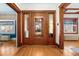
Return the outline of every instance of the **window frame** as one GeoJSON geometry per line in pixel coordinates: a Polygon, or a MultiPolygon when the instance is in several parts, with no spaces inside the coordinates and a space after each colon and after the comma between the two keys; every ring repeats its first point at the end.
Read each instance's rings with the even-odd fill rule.
{"type": "Polygon", "coordinates": [[[76,23],[77,26],[77,30],[76,33],[69,33],[71,32],[67,33],[63,33],[66,34],[78,34],[78,18],[64,18],[64,20],[67,19],[67,20],[72,19],[73,21],[73,19],[77,21],[77,25],[76,23]]]}

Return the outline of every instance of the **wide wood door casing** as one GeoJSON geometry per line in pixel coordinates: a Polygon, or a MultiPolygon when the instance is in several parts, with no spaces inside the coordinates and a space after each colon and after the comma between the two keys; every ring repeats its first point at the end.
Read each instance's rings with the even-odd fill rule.
{"type": "Polygon", "coordinates": [[[44,45],[48,44],[48,20],[47,13],[43,13],[35,12],[31,14],[31,18],[29,20],[29,38],[30,44],[37,45],[44,45]],[[41,34],[42,33],[41,35],[36,35],[35,32],[36,34],[35,29],[35,19],[38,19],[39,17],[42,21],[41,20],[42,28],[41,34]]]}

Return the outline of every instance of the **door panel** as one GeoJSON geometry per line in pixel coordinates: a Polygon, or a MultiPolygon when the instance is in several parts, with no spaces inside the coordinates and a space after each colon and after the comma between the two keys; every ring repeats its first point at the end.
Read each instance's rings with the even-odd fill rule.
{"type": "Polygon", "coordinates": [[[31,44],[39,45],[43,44],[47,44],[48,42],[47,43],[48,37],[48,24],[47,19],[48,21],[47,17],[47,13],[32,13],[30,21],[31,21],[30,26],[32,27],[29,28],[30,32],[30,36],[29,39],[31,40],[31,44]]]}

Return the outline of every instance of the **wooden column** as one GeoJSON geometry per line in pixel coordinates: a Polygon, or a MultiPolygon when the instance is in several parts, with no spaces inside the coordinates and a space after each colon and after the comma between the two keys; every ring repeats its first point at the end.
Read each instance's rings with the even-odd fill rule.
{"type": "Polygon", "coordinates": [[[53,43],[55,46],[56,42],[56,10],[53,14],[53,34],[54,32],[53,36],[54,38],[53,41],[54,39],[53,43]]]}
{"type": "Polygon", "coordinates": [[[59,42],[59,47],[63,49],[64,47],[64,19],[63,21],[64,17],[64,8],[60,7],[59,10],[59,16],[60,28],[59,39],[60,39],[59,41],[60,43],[59,42]]]}
{"type": "Polygon", "coordinates": [[[17,13],[17,42],[18,46],[21,46],[21,13],[17,13]]]}
{"type": "Polygon", "coordinates": [[[59,40],[59,48],[63,49],[64,47],[64,11],[67,6],[71,4],[69,3],[62,3],[59,7],[59,17],[60,27],[59,40]]]}
{"type": "Polygon", "coordinates": [[[18,42],[18,46],[20,46],[24,44],[24,21],[23,17],[24,19],[23,14],[22,12],[19,13],[17,13],[17,17],[18,15],[17,20],[17,28],[18,26],[17,31],[17,36],[18,42]]]}

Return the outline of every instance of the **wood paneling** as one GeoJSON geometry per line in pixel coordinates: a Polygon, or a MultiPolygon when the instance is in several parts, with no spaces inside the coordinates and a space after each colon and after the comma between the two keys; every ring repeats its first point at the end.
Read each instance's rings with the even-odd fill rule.
{"type": "MultiPolygon", "coordinates": [[[[47,17],[47,19],[48,19],[48,14],[52,14],[53,15],[53,21],[54,23],[53,23],[53,32],[54,34],[53,35],[52,41],[50,41],[52,45],[52,44],[55,45],[55,36],[56,36],[56,30],[55,29],[56,29],[56,26],[55,25],[56,23],[55,23],[55,11],[54,11],[50,13],[50,12],[47,12],[47,11],[38,11],[38,12],[37,11],[34,11],[34,12],[32,11],[27,12],[27,11],[23,12],[25,16],[27,14],[30,16],[30,18],[29,18],[30,20],[28,20],[29,21],[29,27],[30,29],[29,30],[31,34],[28,35],[31,36],[35,34],[32,34],[31,30],[32,31],[32,27],[33,25],[31,25],[32,24],[32,21],[33,19],[32,19],[34,16],[33,15],[39,14],[38,15],[42,15],[43,14],[43,16],[45,15],[45,17],[47,17]],[[32,18],[31,17],[32,16],[32,18]],[[32,13],[33,13],[33,14],[32,13]],[[43,13],[44,13],[44,14],[43,13]],[[31,15],[32,14],[32,15],[31,15]]],[[[26,38],[24,39],[25,44],[32,44],[31,41],[33,42],[33,37],[30,38],[26,38]],[[31,39],[29,40],[29,39],[31,39]]],[[[44,28],[47,28],[46,30],[46,32],[48,32],[48,25],[47,24],[48,24],[48,20],[47,21],[45,20],[47,24],[44,24],[44,28]],[[45,25],[47,25],[45,26],[45,25]]],[[[48,38],[48,39],[46,37],[48,37],[49,33],[47,33],[45,39],[47,39],[47,43],[46,44],[50,44],[49,42],[50,38],[48,38]]],[[[23,18],[25,17],[23,16],[23,18]]],[[[23,19],[24,22],[24,19],[23,19]]],[[[45,29],[44,29],[45,32],[45,29]]],[[[39,41],[37,43],[38,43],[39,41]]],[[[44,43],[44,42],[42,41],[44,43]]],[[[24,25],[23,25],[24,26],[24,25]]],[[[35,41],[36,41],[36,40],[35,41]]],[[[40,40],[41,41],[41,40],[40,40]]],[[[46,42],[46,41],[45,41],[46,42]]]]}
{"type": "Polygon", "coordinates": [[[31,20],[31,24],[30,25],[31,25],[31,28],[29,29],[31,33],[31,41],[32,41],[32,44],[35,44],[35,45],[43,45],[44,44],[44,45],[47,45],[48,44],[48,14],[47,13],[40,13],[40,12],[36,12],[36,13],[34,12],[34,13],[32,13],[32,18],[30,19],[31,20]],[[42,36],[37,36],[37,35],[35,35],[34,19],[35,20],[35,17],[39,17],[39,16],[42,16],[42,36]],[[30,29],[31,29],[31,30],[30,29]]]}
{"type": "Polygon", "coordinates": [[[28,24],[29,28],[29,40],[30,44],[34,45],[38,45],[47,44],[48,36],[48,24],[47,19],[48,21],[47,17],[47,13],[41,13],[37,12],[35,13],[36,12],[32,13],[30,19],[28,20],[29,26],[28,24]],[[34,25],[34,17],[37,16],[43,16],[43,22],[42,20],[43,24],[42,27],[43,25],[42,29],[43,27],[43,33],[42,31],[43,36],[41,36],[37,37],[35,34],[34,28],[35,30],[34,25]]]}

